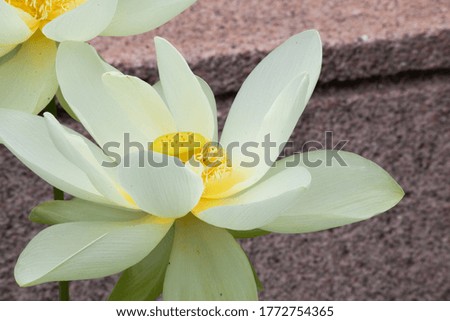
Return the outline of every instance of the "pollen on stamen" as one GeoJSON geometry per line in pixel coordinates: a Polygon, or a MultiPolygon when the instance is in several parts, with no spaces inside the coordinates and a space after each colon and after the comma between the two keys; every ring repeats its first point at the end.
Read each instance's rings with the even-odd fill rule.
{"type": "Polygon", "coordinates": [[[212,182],[216,183],[229,176],[232,170],[231,164],[225,152],[219,144],[208,142],[206,138],[199,133],[187,132],[176,132],[163,135],[155,139],[149,148],[153,151],[177,157],[184,163],[190,163],[191,159],[195,162],[189,167],[201,176],[205,186],[212,182]]]}
{"type": "Polygon", "coordinates": [[[37,20],[44,21],[49,21],[56,18],[62,14],[75,8],[87,0],[6,0],[9,4],[17,8],[22,10],[30,15],[37,20]]]}
{"type": "Polygon", "coordinates": [[[202,178],[205,185],[213,181],[218,181],[230,175],[232,168],[228,158],[226,154],[220,146],[210,145],[205,145],[201,153],[195,154],[195,160],[203,165],[202,178]]]}

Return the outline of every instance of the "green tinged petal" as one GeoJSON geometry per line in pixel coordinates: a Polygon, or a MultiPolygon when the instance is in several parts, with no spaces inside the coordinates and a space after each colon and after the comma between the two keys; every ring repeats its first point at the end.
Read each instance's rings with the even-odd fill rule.
{"type": "Polygon", "coordinates": [[[168,220],[163,221],[154,217],[148,217],[143,219],[129,222],[82,222],[58,224],[44,230],[34,237],[20,255],[14,271],[17,283],[21,286],[30,286],[53,281],[65,281],[98,278],[117,273],[124,270],[140,261],[151,252],[166,234],[172,225],[172,221],[168,220]]]}
{"type": "Polygon", "coordinates": [[[119,143],[121,148],[117,147],[117,153],[124,155],[124,138],[128,133],[130,141],[139,143],[146,147],[153,132],[149,125],[152,121],[153,113],[151,113],[152,107],[144,108],[142,104],[136,106],[121,104],[111,95],[111,86],[105,84],[104,73],[107,79],[110,72],[117,72],[114,68],[103,61],[98,55],[94,48],[84,43],[66,42],[59,45],[56,66],[59,83],[65,99],[75,114],[98,144],[102,147],[109,143],[119,143]]]}
{"type": "Polygon", "coordinates": [[[235,240],[227,231],[204,223],[192,216],[188,216],[175,222],[175,236],[170,257],[170,263],[166,273],[163,292],[163,299],[168,300],[258,300],[257,288],[251,266],[245,254],[235,240]]]}
{"type": "Polygon", "coordinates": [[[303,233],[319,231],[344,225],[364,220],[388,210],[397,204],[404,195],[403,190],[389,174],[373,162],[355,154],[341,151],[328,151],[322,150],[292,156],[277,162],[277,166],[269,171],[267,175],[274,175],[287,165],[294,166],[306,167],[311,174],[312,178],[310,187],[298,196],[297,202],[282,214],[273,222],[262,228],[269,231],[283,233],[303,233]]]}
{"type": "MultiPolygon", "coordinates": [[[[270,141],[276,143],[276,148],[271,148],[267,154],[265,150],[260,155],[270,159],[270,162],[259,162],[266,165],[264,167],[271,166],[276,160],[280,153],[280,147],[288,141],[298,121],[306,106],[307,102],[306,97],[309,84],[309,78],[308,74],[302,74],[297,77],[283,89],[265,116],[256,139],[257,142],[263,142],[266,135],[270,135],[270,141]]],[[[268,169],[264,168],[262,172],[265,173],[268,169]]]]}
{"type": "MultiPolygon", "coordinates": [[[[201,87],[209,102],[209,106],[210,106],[213,117],[213,121],[214,125],[212,142],[218,142],[218,123],[217,110],[217,106],[214,94],[207,82],[197,75],[196,77],[201,87]]],[[[167,105],[167,101],[160,80],[153,85],[153,87],[164,101],[167,105]]]]}
{"type": "Polygon", "coordinates": [[[287,168],[270,177],[264,178],[257,184],[241,193],[225,199],[203,199],[193,212],[202,220],[208,223],[216,226],[234,230],[251,230],[259,228],[271,222],[292,205],[295,204],[297,199],[304,189],[308,187],[311,181],[311,177],[308,171],[304,168],[294,167],[296,168],[287,168]],[[202,207],[207,207],[204,211],[202,207]]]}
{"type": "Polygon", "coordinates": [[[68,103],[65,99],[62,93],[60,88],[59,87],[56,93],[56,97],[59,104],[69,115],[72,118],[78,122],[79,122],[79,120],[68,103]]]}
{"type": "Polygon", "coordinates": [[[145,211],[161,217],[174,218],[184,216],[198,203],[203,191],[203,182],[201,178],[192,171],[184,166],[178,159],[170,156],[149,152],[136,152],[129,155],[120,166],[119,171],[119,179],[122,186],[129,194],[140,208],[145,211]]]}
{"type": "MultiPolygon", "coordinates": [[[[233,186],[228,192],[228,194],[235,193],[245,189],[259,181],[275,162],[283,148],[284,144],[287,142],[307,104],[306,98],[309,82],[309,76],[304,73],[294,78],[281,92],[275,100],[262,121],[257,131],[252,137],[248,136],[249,142],[253,142],[258,144],[254,150],[258,157],[258,160],[255,165],[248,169],[249,173],[248,178],[233,186]],[[269,149],[263,142],[268,141],[274,145],[269,149]]],[[[233,152],[233,162],[240,163],[252,163],[254,155],[244,156],[245,153],[233,152]]],[[[236,151],[242,152],[242,149],[236,151]]]]}
{"type": "Polygon", "coordinates": [[[214,93],[207,82],[197,75],[196,77],[202,89],[208,100],[211,110],[213,118],[213,133],[212,142],[218,142],[218,126],[217,107],[214,93]]]}
{"type": "MultiPolygon", "coordinates": [[[[0,43],[0,58],[2,58],[6,55],[12,51],[14,51],[12,50],[18,46],[16,44],[10,45],[1,45],[0,43]]],[[[0,63],[1,65],[1,61],[0,59],[0,63]]]]}
{"type": "Polygon", "coordinates": [[[260,292],[264,290],[264,286],[260,279],[259,278],[256,271],[254,267],[250,261],[249,259],[249,263],[252,269],[253,274],[257,288],[257,291],[260,292]]]}
{"type": "MultiPolygon", "coordinates": [[[[232,142],[239,142],[243,143],[253,141],[255,133],[259,133],[260,127],[269,111],[280,95],[300,74],[307,74],[309,78],[308,88],[304,98],[305,105],[311,96],[320,74],[322,59],[322,46],[319,34],[316,30],[308,30],[292,37],[279,46],[260,62],[247,78],[241,87],[231,107],[221,138],[222,145],[226,146],[232,142]]],[[[290,95],[295,93],[295,88],[284,93],[290,95]]],[[[286,104],[287,110],[291,109],[290,104],[286,104]]]]}
{"type": "Polygon", "coordinates": [[[99,35],[111,22],[115,13],[117,4],[117,0],[89,0],[76,8],[61,15],[47,24],[43,29],[43,33],[49,38],[59,42],[68,41],[87,41],[99,35]]]}
{"type": "Polygon", "coordinates": [[[178,131],[199,133],[209,140],[213,139],[214,135],[214,118],[208,98],[199,82],[180,53],[166,40],[162,38],[156,37],[155,40],[159,73],[165,97],[176,124],[178,131]]]}
{"type": "Polygon", "coordinates": [[[114,222],[131,221],[148,217],[148,214],[143,212],[119,207],[115,207],[103,204],[87,201],[80,199],[74,199],[67,201],[50,201],[42,203],[33,209],[28,218],[33,222],[51,225],[72,222],[93,221],[114,222]]]}
{"type": "Polygon", "coordinates": [[[0,65],[0,108],[5,108],[18,110],[36,114],[46,107],[54,96],[58,87],[55,71],[56,43],[44,37],[40,32],[36,32],[29,40],[22,44],[17,53],[0,65]]]}
{"type": "Polygon", "coordinates": [[[23,163],[35,173],[50,184],[74,196],[84,199],[104,203],[108,202],[94,187],[85,173],[64,156],[60,152],[53,142],[49,134],[44,118],[26,113],[7,109],[0,109],[0,143],[2,143],[23,163]]]}
{"type": "Polygon", "coordinates": [[[2,56],[0,56],[0,65],[4,64],[5,63],[10,60],[18,53],[22,46],[20,45],[16,45],[12,50],[8,51],[8,53],[2,56]]]}
{"type": "Polygon", "coordinates": [[[102,34],[106,36],[125,36],[143,33],[155,29],[168,21],[180,13],[193,4],[197,0],[119,0],[118,3],[116,12],[111,23],[102,34]]]}
{"type": "Polygon", "coordinates": [[[131,301],[156,300],[162,293],[165,274],[169,261],[174,235],[174,229],[172,228],[154,250],[150,254],[137,264],[124,271],[115,287],[110,295],[109,300],[114,301],[131,301]]]}
{"type": "Polygon", "coordinates": [[[66,158],[70,160],[84,172],[89,178],[91,182],[97,190],[111,202],[117,205],[131,208],[135,208],[135,206],[118,183],[117,172],[117,168],[103,165],[113,163],[112,159],[104,154],[102,150],[96,145],[83,136],[61,125],[51,113],[45,113],[44,116],[46,120],[47,127],[49,134],[57,148],[66,158]]]}
{"type": "MultiPolygon", "coordinates": [[[[4,45],[16,45],[25,41],[31,36],[32,32],[18,14],[16,9],[2,0],[0,3],[0,48],[4,45]]],[[[0,50],[0,56],[2,56],[1,49],[0,50]]],[[[4,55],[7,52],[3,52],[4,55]]]]}
{"type": "Polygon", "coordinates": [[[118,72],[108,72],[103,75],[102,80],[111,97],[129,114],[140,114],[140,121],[141,131],[147,133],[148,137],[148,142],[153,141],[158,137],[168,133],[176,132],[176,126],[172,116],[167,106],[156,90],[152,86],[136,77],[128,76],[122,74],[118,72]]]}

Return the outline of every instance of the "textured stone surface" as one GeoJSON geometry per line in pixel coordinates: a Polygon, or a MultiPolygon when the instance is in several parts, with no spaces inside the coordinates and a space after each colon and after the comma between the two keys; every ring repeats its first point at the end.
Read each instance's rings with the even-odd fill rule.
{"type": "MultiPolygon", "coordinates": [[[[396,178],[406,191],[405,199],[391,211],[368,221],[324,232],[301,235],[271,235],[242,242],[266,287],[260,298],[267,300],[353,300],[402,300],[416,299],[431,300],[450,300],[450,221],[449,180],[448,176],[450,147],[448,127],[450,112],[450,77],[443,74],[417,74],[386,79],[318,88],[304,115],[294,136],[295,145],[300,146],[307,141],[324,142],[324,131],[333,131],[335,141],[348,140],[345,150],[356,152],[380,164],[396,178]]],[[[0,231],[2,238],[0,245],[0,299],[57,299],[57,288],[53,283],[22,290],[16,286],[12,276],[15,260],[23,247],[41,227],[26,221],[30,209],[42,200],[51,198],[51,189],[1,147],[0,152],[0,218],[0,231]]],[[[114,283],[114,277],[100,280],[72,283],[72,292],[74,299],[91,300],[104,299],[114,283]]],[[[232,96],[219,98],[219,113],[222,125],[232,96]]]]}
{"type": "Polygon", "coordinates": [[[92,41],[106,59],[123,70],[149,80],[154,80],[156,76],[153,43],[154,35],[163,36],[173,43],[186,57],[194,70],[211,84],[216,94],[235,92],[240,86],[245,77],[267,53],[290,36],[305,30],[314,28],[320,31],[324,44],[324,61],[321,81],[345,80],[392,74],[412,70],[429,70],[441,68],[450,68],[450,3],[446,0],[380,0],[376,1],[346,0],[222,0],[209,1],[200,0],[192,8],[157,31],[133,37],[119,38],[99,38],[92,41]]]}

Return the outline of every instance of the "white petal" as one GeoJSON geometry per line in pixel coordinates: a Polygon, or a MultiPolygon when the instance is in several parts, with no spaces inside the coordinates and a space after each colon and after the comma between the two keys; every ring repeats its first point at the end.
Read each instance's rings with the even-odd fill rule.
{"type": "Polygon", "coordinates": [[[91,221],[116,222],[137,220],[148,216],[148,214],[141,211],[132,210],[121,207],[115,207],[104,204],[91,202],[76,198],[68,201],[50,201],[42,203],[33,209],[28,218],[33,222],[51,225],[72,222],[91,221]]]}
{"type": "Polygon", "coordinates": [[[103,74],[114,70],[114,68],[104,63],[93,48],[85,43],[66,42],[59,45],[57,60],[57,73],[62,93],[75,114],[100,146],[105,150],[105,144],[119,144],[121,148],[117,148],[117,153],[123,155],[125,135],[129,135],[130,142],[136,142],[147,148],[151,132],[146,126],[149,118],[153,116],[150,112],[151,108],[145,109],[120,105],[110,94],[110,89],[106,88],[102,78],[103,74]]]}
{"type": "Polygon", "coordinates": [[[305,103],[309,100],[318,79],[320,73],[322,58],[322,47],[318,32],[314,30],[309,30],[293,36],[269,54],[252,72],[243,84],[234,101],[227,119],[221,138],[222,145],[226,146],[232,142],[239,142],[243,143],[252,141],[255,135],[259,133],[261,125],[270,109],[281,93],[295,78],[304,73],[309,74],[309,84],[305,99],[305,103]]]}
{"type": "Polygon", "coordinates": [[[174,218],[186,215],[198,202],[203,191],[203,180],[193,172],[187,168],[176,158],[148,151],[149,152],[136,152],[128,155],[129,158],[122,162],[119,172],[119,176],[121,184],[134,200],[141,209],[149,213],[162,217],[174,218]]]}
{"type": "Polygon", "coordinates": [[[9,59],[0,65],[0,108],[7,108],[25,111],[31,113],[39,113],[50,101],[54,96],[58,87],[55,72],[56,43],[46,38],[41,33],[36,32],[29,40],[22,44],[18,52],[9,59]]]}
{"type": "Polygon", "coordinates": [[[307,101],[305,96],[306,96],[309,83],[309,78],[307,74],[303,74],[294,79],[280,94],[277,98],[264,118],[260,128],[259,137],[258,142],[262,142],[265,136],[270,136],[270,141],[275,143],[276,147],[271,149],[267,156],[262,152],[259,154],[266,158],[265,161],[259,163],[271,166],[276,160],[280,153],[281,146],[287,142],[306,106],[307,101]]]}
{"type": "Polygon", "coordinates": [[[63,14],[50,22],[43,28],[43,33],[49,38],[59,42],[68,41],[87,41],[99,35],[111,22],[116,10],[117,4],[117,0],[89,0],[76,8],[63,14]]]}
{"type": "Polygon", "coordinates": [[[167,270],[164,284],[163,295],[164,300],[257,300],[257,290],[251,266],[245,254],[230,234],[224,230],[210,226],[190,216],[175,222],[175,236],[169,264],[167,270]]]}
{"type": "Polygon", "coordinates": [[[135,208],[135,206],[130,198],[123,190],[118,182],[117,171],[118,164],[114,163],[113,159],[105,155],[100,148],[81,135],[60,125],[53,115],[45,113],[45,118],[47,122],[47,127],[50,135],[55,145],[64,156],[71,161],[83,171],[89,178],[94,187],[111,202],[124,207],[135,208]]]}
{"type": "Polygon", "coordinates": [[[296,78],[282,90],[263,120],[257,133],[253,136],[249,142],[255,144],[255,148],[252,150],[253,154],[248,156],[244,154],[245,149],[242,144],[239,149],[234,149],[231,156],[233,167],[241,168],[241,171],[233,171],[231,175],[240,175],[244,166],[245,168],[245,176],[241,179],[234,180],[240,182],[215,197],[227,197],[245,189],[256,183],[267,172],[278,157],[284,146],[288,140],[299,118],[306,106],[305,94],[308,88],[308,75],[302,74],[296,78]]]}
{"type": "Polygon", "coordinates": [[[293,204],[306,187],[308,187],[311,181],[311,177],[309,173],[305,168],[296,167],[294,168],[286,168],[275,175],[269,177],[265,177],[257,184],[242,193],[227,199],[203,199],[199,205],[193,212],[197,217],[210,224],[220,227],[236,230],[250,230],[258,228],[271,222],[293,204]]]}
{"type": "Polygon", "coordinates": [[[143,33],[154,29],[160,26],[176,16],[193,4],[197,0],[119,0],[118,3],[116,13],[109,27],[101,34],[107,36],[125,36],[143,33]]]}
{"type": "Polygon", "coordinates": [[[138,129],[148,136],[149,141],[153,141],[158,137],[165,134],[175,132],[176,128],[173,118],[165,103],[159,95],[158,92],[147,83],[136,77],[127,76],[117,72],[110,72],[103,75],[103,81],[109,93],[125,111],[131,115],[140,115],[139,119],[135,120],[136,126],[142,126],[138,129]]]}
{"type": "Polygon", "coordinates": [[[212,142],[218,142],[218,124],[217,107],[215,98],[214,93],[210,87],[207,82],[198,76],[196,76],[197,79],[200,85],[208,100],[211,110],[213,118],[213,135],[212,142]]]}
{"type": "Polygon", "coordinates": [[[172,228],[154,250],[150,254],[137,264],[124,271],[112,292],[108,300],[113,301],[146,301],[157,300],[161,296],[166,271],[169,261],[174,235],[174,228],[172,228]]]}
{"type": "MultiPolygon", "coordinates": [[[[311,187],[301,194],[300,194],[296,202],[277,219],[263,228],[269,231],[284,233],[301,233],[312,232],[331,228],[367,219],[388,210],[399,202],[405,194],[401,188],[389,174],[376,164],[355,154],[341,151],[325,151],[321,150],[297,155],[279,161],[279,166],[284,167],[289,163],[293,166],[308,168],[312,177],[311,187]]],[[[271,170],[267,175],[276,175],[278,167],[271,170]]]]}
{"type": "Polygon", "coordinates": [[[16,9],[7,3],[3,0],[0,0],[0,46],[5,45],[16,45],[25,41],[32,35],[32,31],[28,27],[26,23],[22,20],[18,14],[16,9]]]}
{"type": "Polygon", "coordinates": [[[38,175],[52,185],[70,194],[83,199],[101,202],[107,202],[95,188],[91,183],[86,174],[61,154],[49,136],[45,120],[41,117],[32,115],[22,112],[5,109],[0,109],[0,142],[2,143],[29,168],[38,175]]]}
{"type": "MultiPolygon", "coordinates": [[[[213,133],[213,137],[212,142],[218,142],[218,123],[217,110],[217,106],[214,94],[212,90],[205,80],[198,76],[196,76],[197,79],[203,91],[208,99],[209,105],[210,106],[213,117],[214,126],[213,133]]],[[[153,86],[153,87],[158,93],[161,98],[167,103],[162,85],[160,81],[157,81],[153,86]]]]}
{"type": "Polygon", "coordinates": [[[59,87],[55,95],[57,99],[57,101],[59,104],[69,115],[71,117],[75,120],[79,122],[79,120],[76,116],[72,110],[72,109],[68,103],[65,99],[62,93],[60,88],[59,87]]]}
{"type": "Polygon", "coordinates": [[[177,126],[178,131],[200,133],[207,139],[212,140],[214,133],[214,119],[208,99],[197,79],[182,56],[169,42],[162,38],[156,37],[155,41],[157,56],[158,67],[162,85],[166,99],[177,126]]]}
{"type": "Polygon", "coordinates": [[[15,278],[20,286],[30,286],[52,281],[59,281],[76,280],[97,278],[117,273],[141,261],[160,241],[171,227],[172,221],[163,222],[150,216],[140,220],[128,222],[82,222],[59,224],[47,228],[34,237],[21,254],[15,268],[15,278]]]}

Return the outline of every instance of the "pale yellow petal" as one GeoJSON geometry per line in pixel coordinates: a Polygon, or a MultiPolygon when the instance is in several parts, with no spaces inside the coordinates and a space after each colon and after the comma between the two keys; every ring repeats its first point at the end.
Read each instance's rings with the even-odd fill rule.
{"type": "Polygon", "coordinates": [[[208,98],[199,82],[180,53],[165,39],[157,37],[155,40],[158,67],[164,94],[171,112],[177,125],[178,131],[200,133],[210,141],[214,136],[214,116],[211,109],[208,98]]]}
{"type": "MultiPolygon", "coordinates": [[[[3,46],[6,45],[16,45],[25,41],[32,35],[32,32],[25,22],[21,18],[16,9],[7,3],[3,0],[0,0],[0,48],[3,46]]],[[[0,56],[2,56],[2,50],[0,50],[0,56]]]]}
{"type": "Polygon", "coordinates": [[[6,108],[24,111],[31,113],[39,113],[51,100],[54,96],[58,87],[55,70],[56,45],[55,42],[44,37],[40,32],[36,32],[29,40],[22,44],[17,53],[12,57],[0,65],[0,108],[6,108]]]}
{"type": "Polygon", "coordinates": [[[76,8],[61,15],[47,24],[43,29],[43,33],[49,38],[59,42],[68,41],[87,41],[99,35],[110,23],[115,13],[117,4],[117,0],[89,0],[82,4],[76,8]]]}
{"type": "Polygon", "coordinates": [[[195,2],[197,0],[118,0],[117,9],[113,19],[110,24],[102,34],[106,36],[126,36],[143,33],[154,29],[160,26],[176,16],[195,2]]]}
{"type": "Polygon", "coordinates": [[[284,166],[293,166],[307,168],[312,177],[311,187],[298,196],[294,204],[285,210],[275,221],[261,228],[270,231],[284,233],[302,233],[313,232],[340,226],[368,219],[375,215],[385,212],[398,203],[404,195],[403,190],[389,174],[376,164],[358,155],[344,151],[320,150],[292,156],[277,162],[277,167],[272,168],[266,175],[270,177],[277,174],[284,166]]]}
{"type": "Polygon", "coordinates": [[[245,254],[239,245],[227,231],[204,223],[193,217],[189,216],[175,222],[175,234],[170,259],[170,263],[167,269],[164,283],[163,294],[164,300],[199,300],[203,301],[222,300],[258,300],[257,289],[251,265],[245,254]]]}

